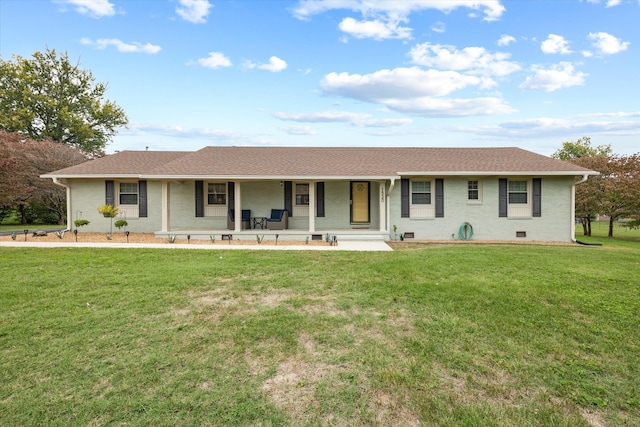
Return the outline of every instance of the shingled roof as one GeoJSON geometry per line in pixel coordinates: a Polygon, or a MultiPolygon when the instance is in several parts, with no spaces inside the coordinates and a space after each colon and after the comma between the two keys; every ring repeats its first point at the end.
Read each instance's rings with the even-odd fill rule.
{"type": "Polygon", "coordinates": [[[357,178],[379,179],[413,175],[580,175],[597,173],[575,165],[514,147],[498,148],[420,148],[416,147],[394,148],[368,147],[206,147],[195,152],[125,151],[50,173],[42,177],[74,178],[91,177],[137,177],[150,179],[219,178],[263,178],[267,179],[292,178],[320,179],[357,178]]]}

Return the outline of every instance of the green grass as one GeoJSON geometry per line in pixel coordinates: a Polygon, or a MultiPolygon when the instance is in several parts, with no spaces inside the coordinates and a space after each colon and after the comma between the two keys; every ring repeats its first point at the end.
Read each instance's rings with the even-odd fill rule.
{"type": "Polygon", "coordinates": [[[640,425],[640,243],[608,239],[602,247],[499,245],[426,245],[391,253],[148,250],[0,248],[0,425],[418,425],[552,425],[557,426],[640,425]]]}

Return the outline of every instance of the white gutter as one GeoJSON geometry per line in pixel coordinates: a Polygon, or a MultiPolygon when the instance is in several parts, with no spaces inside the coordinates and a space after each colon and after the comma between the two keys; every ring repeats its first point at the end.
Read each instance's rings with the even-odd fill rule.
{"type": "Polygon", "coordinates": [[[576,185],[583,183],[588,179],[589,174],[585,173],[580,181],[575,182],[572,186],[571,205],[571,216],[570,214],[571,220],[571,239],[574,243],[576,242],[575,233],[575,195],[576,185]]]}
{"type": "Polygon", "coordinates": [[[65,188],[66,190],[67,218],[67,230],[72,230],[71,223],[72,218],[71,199],[71,194],[70,187],[67,185],[59,181],[57,177],[52,177],[53,183],[60,186],[65,188]]]}
{"type": "MultiPolygon", "coordinates": [[[[397,174],[401,176],[483,176],[553,176],[577,176],[575,175],[583,172],[579,171],[538,171],[532,170],[510,171],[475,171],[471,170],[469,171],[410,171],[398,172],[397,174]]],[[[584,175],[597,175],[599,174],[590,171],[584,175]]]]}

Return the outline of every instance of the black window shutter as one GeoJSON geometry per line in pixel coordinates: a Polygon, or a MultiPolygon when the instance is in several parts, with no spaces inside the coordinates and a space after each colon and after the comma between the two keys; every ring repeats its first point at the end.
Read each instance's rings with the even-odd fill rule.
{"type": "Polygon", "coordinates": [[[147,217],[147,180],[142,180],[138,182],[139,192],[139,217],[147,217]]]}
{"type": "Polygon", "coordinates": [[[499,179],[499,217],[508,217],[507,206],[507,202],[508,198],[507,191],[507,179],[499,179]]]}
{"type": "Polygon", "coordinates": [[[409,179],[401,179],[401,218],[410,218],[410,202],[409,204],[410,196],[409,191],[410,183],[409,179]]]}
{"type": "Polygon", "coordinates": [[[290,217],[292,216],[292,196],[293,198],[292,191],[292,181],[285,181],[284,184],[284,209],[288,211],[289,218],[290,217]]]}
{"type": "Polygon", "coordinates": [[[234,209],[235,207],[235,182],[231,181],[229,181],[227,185],[227,189],[228,195],[227,199],[228,201],[228,209],[234,209]]]}
{"type": "Polygon", "coordinates": [[[324,182],[316,182],[316,206],[317,214],[316,212],[317,217],[325,217],[325,208],[324,193],[325,187],[324,182]]]}
{"type": "Polygon", "coordinates": [[[115,206],[115,185],[113,180],[106,180],[105,183],[105,204],[115,206]]]}
{"type": "Polygon", "coordinates": [[[542,178],[533,178],[532,183],[532,192],[533,208],[532,217],[541,217],[541,184],[542,178]]]}
{"type": "Polygon", "coordinates": [[[444,218],[444,190],[443,179],[435,179],[435,218],[444,218]]]}
{"type": "Polygon", "coordinates": [[[204,217],[204,182],[200,180],[195,181],[195,217],[204,217]]]}

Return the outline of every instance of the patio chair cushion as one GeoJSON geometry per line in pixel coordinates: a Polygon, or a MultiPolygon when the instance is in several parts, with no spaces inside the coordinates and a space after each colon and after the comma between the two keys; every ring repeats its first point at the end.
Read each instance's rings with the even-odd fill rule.
{"type": "Polygon", "coordinates": [[[271,212],[271,217],[266,221],[274,221],[278,222],[281,221],[285,211],[284,209],[272,209],[271,212]]]}

